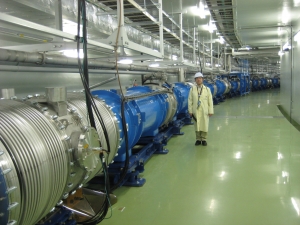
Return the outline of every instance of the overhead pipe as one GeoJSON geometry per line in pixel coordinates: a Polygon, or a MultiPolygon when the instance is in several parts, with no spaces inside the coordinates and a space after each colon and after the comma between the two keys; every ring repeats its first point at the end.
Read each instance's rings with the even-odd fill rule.
{"type": "MultiPolygon", "coordinates": [[[[59,55],[48,55],[41,53],[34,53],[4,49],[0,49],[0,61],[19,62],[29,63],[44,64],[60,65],[69,66],[78,66],[78,59],[59,55]]],[[[122,70],[137,71],[161,72],[162,72],[162,69],[153,67],[145,66],[134,65],[118,64],[118,69],[122,70]]],[[[97,59],[89,59],[88,63],[90,67],[96,67],[112,69],[116,69],[115,63],[111,62],[102,62],[97,59]]],[[[178,72],[178,69],[163,69],[164,72],[174,73],[178,72]]]]}
{"type": "Polygon", "coordinates": [[[232,54],[233,56],[250,55],[263,54],[261,53],[268,54],[278,54],[279,49],[280,50],[279,46],[278,48],[271,48],[265,49],[249,50],[241,51],[237,52],[233,50],[232,54]]]}
{"type": "MultiPolygon", "coordinates": [[[[79,73],[79,70],[75,68],[64,68],[44,67],[36,67],[22,66],[2,65],[1,64],[0,71],[13,72],[47,72],[66,73],[79,73]]],[[[118,71],[119,74],[123,74],[138,75],[152,74],[154,72],[146,71],[118,71]]],[[[89,73],[104,74],[117,74],[117,71],[115,70],[105,70],[97,69],[99,70],[93,69],[89,69],[89,73]]]]}

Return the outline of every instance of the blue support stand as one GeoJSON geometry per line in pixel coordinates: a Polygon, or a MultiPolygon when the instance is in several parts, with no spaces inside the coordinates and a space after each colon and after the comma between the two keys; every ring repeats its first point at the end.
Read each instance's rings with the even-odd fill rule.
{"type": "MultiPolygon", "coordinates": [[[[136,151],[132,149],[133,154],[129,157],[129,165],[126,176],[123,182],[120,186],[130,186],[139,187],[145,185],[146,179],[139,177],[139,174],[143,172],[145,163],[148,161],[153,154],[166,154],[169,152],[165,147],[169,139],[174,135],[183,135],[184,133],[180,131],[183,126],[193,124],[190,117],[188,113],[184,113],[177,115],[177,120],[173,121],[167,126],[160,129],[158,134],[154,136],[147,137],[143,137],[138,141],[137,146],[144,146],[136,151]]],[[[109,175],[113,178],[113,183],[117,183],[120,177],[120,175],[125,165],[125,162],[115,162],[109,166],[109,175]]]]}
{"type": "Polygon", "coordinates": [[[214,105],[218,105],[219,103],[219,102],[218,98],[214,97],[213,98],[213,103],[214,105]]]}
{"type": "Polygon", "coordinates": [[[59,208],[49,216],[48,216],[36,224],[39,225],[58,225],[62,224],[67,225],[74,225],[78,224],[75,222],[77,221],[72,218],[72,212],[64,207],[61,207],[59,208]]]}

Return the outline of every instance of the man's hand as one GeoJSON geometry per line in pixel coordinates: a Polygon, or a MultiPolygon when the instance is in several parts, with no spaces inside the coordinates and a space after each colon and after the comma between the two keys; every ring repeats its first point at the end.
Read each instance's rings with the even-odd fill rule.
{"type": "Polygon", "coordinates": [[[193,114],[191,113],[189,113],[189,114],[191,118],[193,114]]]}
{"type": "Polygon", "coordinates": [[[208,114],[210,118],[213,114],[208,114]]]}

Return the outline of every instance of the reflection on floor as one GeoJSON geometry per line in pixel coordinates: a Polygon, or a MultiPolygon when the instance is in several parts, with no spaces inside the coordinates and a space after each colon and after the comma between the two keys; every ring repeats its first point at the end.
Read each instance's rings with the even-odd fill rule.
{"type": "Polygon", "coordinates": [[[261,225],[295,225],[300,223],[300,134],[282,115],[276,106],[280,100],[279,90],[268,90],[266,91],[256,92],[244,97],[229,99],[215,107],[215,115],[211,118],[209,131],[208,146],[194,146],[195,140],[193,126],[185,126],[182,130],[186,135],[171,138],[167,147],[170,151],[167,155],[155,155],[147,162],[143,176],[147,180],[145,185],[139,188],[127,187],[121,187],[115,191],[119,201],[112,207],[112,218],[102,221],[102,225],[261,225]]]}

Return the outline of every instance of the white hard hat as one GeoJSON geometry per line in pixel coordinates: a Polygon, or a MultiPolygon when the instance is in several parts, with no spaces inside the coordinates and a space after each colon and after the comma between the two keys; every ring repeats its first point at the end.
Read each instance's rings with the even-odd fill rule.
{"type": "Polygon", "coordinates": [[[203,79],[203,74],[201,72],[197,72],[194,77],[195,79],[199,77],[202,77],[203,79]]]}

